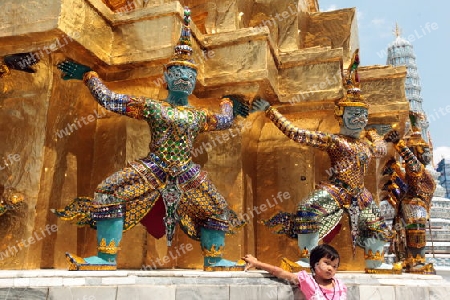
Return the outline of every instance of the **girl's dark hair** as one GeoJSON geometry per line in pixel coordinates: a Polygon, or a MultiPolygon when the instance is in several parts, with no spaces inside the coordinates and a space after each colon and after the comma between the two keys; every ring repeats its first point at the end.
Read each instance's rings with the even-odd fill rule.
{"type": "Polygon", "coordinates": [[[310,267],[313,272],[315,264],[319,262],[321,258],[325,257],[328,258],[333,261],[333,260],[338,259],[340,258],[339,254],[336,249],[331,246],[327,244],[322,244],[318,246],[317,246],[311,250],[310,257],[310,267]]]}

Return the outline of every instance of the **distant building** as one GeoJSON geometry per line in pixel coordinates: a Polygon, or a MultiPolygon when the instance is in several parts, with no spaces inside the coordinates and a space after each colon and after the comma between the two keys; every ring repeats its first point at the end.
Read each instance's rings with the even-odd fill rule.
{"type": "MultiPolygon", "coordinates": [[[[445,189],[439,182],[440,173],[432,168],[431,166],[427,166],[427,170],[434,178],[436,185],[436,190],[435,190],[430,211],[430,220],[431,234],[429,234],[427,229],[427,253],[444,254],[448,254],[443,256],[441,255],[434,257],[437,265],[444,266],[448,264],[450,259],[448,255],[450,252],[450,200],[445,195],[445,189]]],[[[450,163],[448,159],[448,163],[450,163]]]]}
{"type": "MultiPolygon", "coordinates": [[[[421,117],[417,124],[421,130],[422,137],[426,142],[430,142],[428,132],[429,124],[427,116],[423,109],[422,104],[423,100],[420,94],[421,90],[421,84],[416,62],[416,58],[412,44],[408,41],[400,36],[401,32],[399,27],[397,25],[394,32],[397,38],[388,46],[387,53],[387,60],[385,64],[395,66],[406,66],[407,72],[405,82],[405,95],[409,102],[410,106],[410,111],[421,117]]],[[[406,125],[406,131],[411,128],[409,122],[406,125]]]]}
{"type": "Polygon", "coordinates": [[[450,198],[450,159],[443,158],[438,164],[436,171],[440,173],[438,179],[441,185],[445,190],[445,196],[446,198],[450,198]]]}

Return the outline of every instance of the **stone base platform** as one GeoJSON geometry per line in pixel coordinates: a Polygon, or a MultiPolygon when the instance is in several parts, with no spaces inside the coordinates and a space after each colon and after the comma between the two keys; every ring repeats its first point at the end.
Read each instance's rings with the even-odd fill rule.
{"type": "MultiPolygon", "coordinates": [[[[54,270],[6,270],[0,272],[0,299],[10,300],[15,299],[26,300],[30,299],[45,300],[135,300],[144,299],[169,300],[279,300],[304,299],[298,289],[262,271],[236,272],[206,272],[198,270],[168,270],[134,271],[123,270],[115,271],[76,271],[54,270]]],[[[348,288],[349,300],[368,299],[398,300],[402,299],[413,300],[447,300],[450,293],[450,282],[440,275],[414,275],[410,274],[394,275],[370,275],[362,273],[338,272],[337,277],[343,280],[348,288]]]]}

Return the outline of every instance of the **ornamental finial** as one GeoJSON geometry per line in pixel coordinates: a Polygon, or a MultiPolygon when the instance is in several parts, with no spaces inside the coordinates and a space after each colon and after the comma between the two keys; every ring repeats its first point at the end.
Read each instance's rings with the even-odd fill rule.
{"type": "Polygon", "coordinates": [[[402,32],[401,28],[399,27],[398,23],[396,23],[395,28],[393,31],[393,32],[396,37],[400,37],[402,32]]]}

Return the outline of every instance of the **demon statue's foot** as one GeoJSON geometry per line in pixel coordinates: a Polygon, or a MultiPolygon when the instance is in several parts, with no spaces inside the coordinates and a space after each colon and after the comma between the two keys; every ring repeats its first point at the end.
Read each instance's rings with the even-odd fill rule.
{"type": "MultiPolygon", "coordinates": [[[[245,261],[241,260],[237,262],[230,261],[222,258],[223,254],[225,235],[225,231],[217,230],[209,228],[201,227],[201,244],[202,250],[204,257],[204,271],[244,271],[245,267],[245,261]]],[[[210,221],[210,226],[212,223],[210,221]]]]}
{"type": "Polygon", "coordinates": [[[296,273],[302,271],[310,271],[310,267],[309,262],[307,262],[300,260],[296,262],[292,261],[289,259],[285,257],[283,257],[281,261],[281,263],[280,267],[284,270],[292,273],[296,273]]]}
{"type": "Polygon", "coordinates": [[[371,274],[402,274],[403,264],[399,262],[400,263],[388,264],[384,263],[376,262],[373,264],[371,264],[366,261],[366,267],[365,272],[371,274]]]}
{"type": "Polygon", "coordinates": [[[382,239],[377,239],[371,238],[363,241],[364,244],[367,245],[364,250],[365,262],[366,267],[364,272],[371,274],[402,274],[403,267],[403,263],[399,262],[398,263],[390,264],[384,263],[384,246],[386,243],[386,241],[382,239]]]}
{"type": "Polygon", "coordinates": [[[83,258],[66,252],[66,258],[69,264],[69,270],[74,271],[84,271],[113,270],[117,270],[117,266],[115,260],[114,262],[110,262],[97,256],[87,257],[89,258],[83,258]]]}
{"type": "Polygon", "coordinates": [[[422,274],[434,275],[436,274],[436,270],[434,268],[433,263],[429,263],[425,264],[421,263],[417,263],[417,264],[413,266],[407,265],[406,267],[406,271],[407,273],[422,274]]]}
{"type": "Polygon", "coordinates": [[[310,270],[310,265],[309,261],[306,261],[301,260],[294,262],[301,267],[301,268],[306,270],[310,270]]]}
{"type": "Polygon", "coordinates": [[[246,261],[240,260],[236,262],[228,260],[218,257],[205,257],[204,260],[204,271],[244,271],[245,266],[245,262],[246,261]]]}

